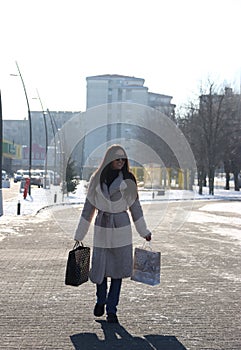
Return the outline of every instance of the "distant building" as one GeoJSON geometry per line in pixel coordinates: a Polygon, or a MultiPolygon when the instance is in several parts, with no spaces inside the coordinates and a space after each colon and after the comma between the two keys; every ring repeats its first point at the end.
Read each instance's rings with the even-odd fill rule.
{"type": "Polygon", "coordinates": [[[109,103],[120,102],[126,102],[137,103],[141,104],[148,105],[148,88],[144,86],[144,79],[126,76],[118,75],[102,75],[87,77],[87,100],[86,109],[100,105],[109,103]]]}
{"type": "Polygon", "coordinates": [[[139,78],[114,74],[114,75],[107,74],[105,75],[100,75],[87,77],[87,90],[86,109],[109,103],[122,102],[136,103],[145,105],[157,109],[171,118],[174,119],[175,115],[175,105],[171,103],[172,97],[165,95],[156,93],[148,92],[148,87],[143,86],[145,81],[143,78],[139,78]]]}
{"type": "Polygon", "coordinates": [[[7,140],[3,140],[2,145],[2,153],[3,151],[2,158],[2,166],[5,171],[9,174],[12,174],[12,164],[15,163],[16,163],[22,159],[22,146],[17,144],[12,141],[7,140]]]}
{"type": "MultiPolygon", "coordinates": [[[[8,158],[9,160],[7,166],[8,171],[13,172],[20,168],[28,169],[29,155],[29,123],[27,119],[19,120],[7,120],[3,120],[3,136],[13,146],[14,144],[21,148],[21,156],[8,158]]],[[[46,145],[45,128],[44,120],[42,111],[31,111],[32,129],[32,168],[43,168],[45,160],[45,147],[46,145]]],[[[56,132],[67,122],[72,118],[80,114],[80,112],[58,112],[50,111],[51,118],[47,113],[46,116],[46,122],[48,138],[48,145],[50,145],[56,132]]]]}
{"type": "MultiPolygon", "coordinates": [[[[45,147],[43,147],[37,144],[32,144],[32,168],[35,169],[39,168],[42,169],[44,168],[45,157],[46,155],[45,151],[45,147]]],[[[29,159],[29,146],[25,146],[27,145],[23,146],[22,147],[22,166],[20,166],[24,169],[28,169],[29,159]]]]}
{"type": "Polygon", "coordinates": [[[148,106],[158,110],[167,116],[174,121],[175,119],[175,109],[176,105],[171,103],[172,97],[172,96],[165,95],[156,93],[148,92],[148,106]]]}
{"type": "Polygon", "coordinates": [[[97,128],[90,134],[86,136],[83,147],[84,151],[82,152],[84,164],[91,153],[90,163],[98,164],[100,160],[97,161],[93,151],[98,149],[99,145],[112,142],[110,140],[119,140],[126,141],[130,144],[131,140],[140,140],[138,126],[134,127],[129,124],[138,122],[131,113],[127,118],[127,113],[123,111],[125,103],[143,105],[143,110],[147,107],[155,109],[161,112],[171,119],[175,121],[175,105],[171,103],[172,96],[150,92],[148,91],[148,87],[144,86],[145,80],[141,78],[115,74],[106,74],[104,75],[90,76],[86,78],[87,84],[87,89],[86,108],[87,112],[93,108],[93,125],[97,125],[97,118],[99,118],[101,113],[106,125],[101,128],[97,128]],[[108,105],[105,112],[103,105],[108,105]],[[94,112],[99,105],[99,111],[94,112]],[[107,115],[103,117],[103,112],[107,115]]]}

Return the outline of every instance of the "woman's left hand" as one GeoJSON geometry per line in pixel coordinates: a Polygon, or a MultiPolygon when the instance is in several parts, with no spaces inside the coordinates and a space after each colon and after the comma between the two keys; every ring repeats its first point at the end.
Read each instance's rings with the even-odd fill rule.
{"type": "Polygon", "coordinates": [[[151,233],[150,233],[146,236],[145,237],[146,241],[151,241],[151,233]]]}

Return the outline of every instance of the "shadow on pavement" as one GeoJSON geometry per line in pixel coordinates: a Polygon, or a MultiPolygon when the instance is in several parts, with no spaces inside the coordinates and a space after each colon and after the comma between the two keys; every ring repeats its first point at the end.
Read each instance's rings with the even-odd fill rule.
{"type": "Polygon", "coordinates": [[[99,350],[114,350],[118,349],[139,350],[186,350],[186,348],[179,342],[175,336],[151,335],[144,335],[143,338],[139,337],[134,337],[129,333],[128,333],[124,327],[119,324],[109,324],[105,321],[95,321],[100,323],[103,330],[104,336],[103,340],[99,339],[95,333],[81,333],[70,336],[72,342],[76,350],[90,350],[94,349],[99,350]]]}

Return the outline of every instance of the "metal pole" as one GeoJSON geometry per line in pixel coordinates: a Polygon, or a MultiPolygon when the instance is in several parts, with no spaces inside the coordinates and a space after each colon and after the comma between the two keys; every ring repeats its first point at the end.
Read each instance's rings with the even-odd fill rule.
{"type": "Polygon", "coordinates": [[[46,190],[47,173],[47,164],[48,156],[47,158],[48,148],[48,133],[47,129],[46,116],[44,111],[42,102],[40,98],[40,96],[38,92],[38,89],[37,92],[38,98],[39,100],[41,105],[44,122],[45,132],[45,166],[44,187],[46,190]]]}
{"type": "Polygon", "coordinates": [[[26,89],[23,78],[20,71],[17,61],[15,62],[18,70],[19,76],[20,76],[24,91],[26,99],[28,111],[29,130],[29,178],[30,180],[28,192],[30,196],[31,194],[31,177],[32,159],[32,124],[31,115],[28,98],[27,94],[26,89]]]}
{"type": "Polygon", "coordinates": [[[2,109],[1,94],[1,90],[0,93],[0,216],[4,215],[3,214],[2,194],[2,146],[3,140],[2,123],[2,109]]]}
{"type": "Polygon", "coordinates": [[[54,127],[54,122],[53,117],[50,112],[48,108],[47,111],[47,112],[49,116],[51,124],[53,136],[54,142],[54,185],[56,185],[56,140],[55,135],[57,131],[57,127],[55,132],[54,127]]]}

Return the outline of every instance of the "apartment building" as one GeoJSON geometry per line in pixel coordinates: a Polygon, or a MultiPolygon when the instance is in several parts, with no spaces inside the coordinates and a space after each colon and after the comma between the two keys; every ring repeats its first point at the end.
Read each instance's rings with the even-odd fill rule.
{"type": "MultiPolygon", "coordinates": [[[[99,163],[98,154],[100,145],[108,145],[114,142],[120,142],[128,148],[133,150],[135,140],[143,140],[143,131],[141,136],[141,131],[138,127],[138,120],[136,116],[138,112],[133,110],[136,108],[146,110],[150,107],[150,114],[152,109],[158,110],[173,120],[175,119],[175,105],[171,103],[172,96],[150,92],[145,85],[145,79],[136,77],[114,74],[107,74],[103,75],[90,76],[86,78],[87,84],[86,112],[90,114],[94,126],[96,126],[85,138],[83,146],[83,162],[93,166],[99,163]],[[100,128],[100,117],[102,120],[102,125],[100,128]]],[[[148,128],[148,122],[147,120],[146,131],[148,128]]]]}
{"type": "Polygon", "coordinates": [[[124,102],[135,103],[140,104],[154,108],[174,119],[175,113],[175,105],[171,103],[172,97],[167,95],[157,93],[149,92],[148,87],[144,86],[145,81],[143,78],[139,78],[121,75],[113,75],[108,74],[104,75],[91,76],[86,78],[87,84],[87,90],[86,109],[109,103],[124,102]]]}

